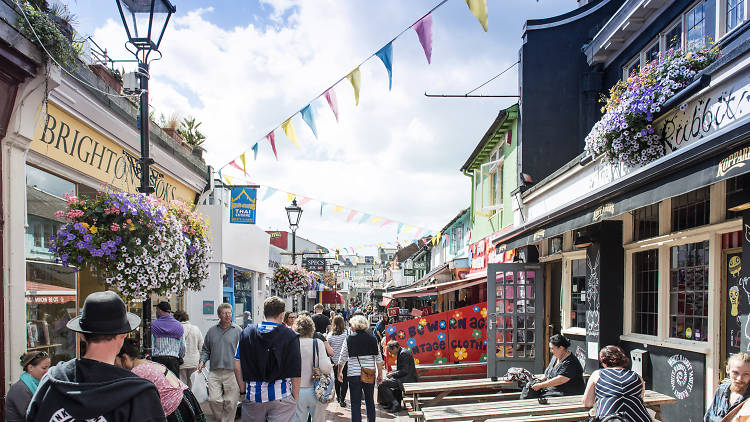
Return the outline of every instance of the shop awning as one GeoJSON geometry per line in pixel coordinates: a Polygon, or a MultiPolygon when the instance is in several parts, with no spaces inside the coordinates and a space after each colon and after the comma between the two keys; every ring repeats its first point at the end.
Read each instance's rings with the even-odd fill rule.
{"type": "Polygon", "coordinates": [[[487,274],[485,270],[477,273],[470,274],[464,279],[445,282],[431,285],[412,288],[393,293],[393,298],[419,297],[442,294],[469,287],[486,283],[487,274]]]}
{"type": "Polygon", "coordinates": [[[340,292],[328,291],[321,291],[321,304],[345,304],[344,299],[340,292]]]}

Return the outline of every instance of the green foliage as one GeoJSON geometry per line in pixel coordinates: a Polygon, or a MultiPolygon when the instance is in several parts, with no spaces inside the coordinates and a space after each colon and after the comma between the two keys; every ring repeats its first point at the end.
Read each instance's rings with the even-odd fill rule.
{"type": "MultiPolygon", "coordinates": [[[[70,68],[76,68],[79,54],[83,46],[83,42],[72,42],[67,38],[53,21],[48,13],[43,11],[38,7],[44,5],[37,1],[33,3],[27,2],[22,3],[21,6],[28,21],[22,16],[18,18],[18,26],[20,31],[33,42],[39,46],[39,40],[44,47],[60,65],[70,68]]],[[[66,19],[72,19],[72,15],[58,16],[57,17],[69,23],[66,19]]],[[[57,13],[63,14],[63,8],[57,8],[57,13]]]]}
{"type": "Polygon", "coordinates": [[[199,127],[203,122],[196,122],[196,118],[192,117],[188,118],[184,118],[177,130],[184,140],[190,145],[194,147],[200,146],[205,142],[206,138],[204,134],[200,132],[199,127]]]}

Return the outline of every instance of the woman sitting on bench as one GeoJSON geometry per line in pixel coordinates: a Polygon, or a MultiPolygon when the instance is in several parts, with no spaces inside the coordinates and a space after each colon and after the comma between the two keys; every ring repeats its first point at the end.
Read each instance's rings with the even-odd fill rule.
{"type": "Polygon", "coordinates": [[[562,334],[557,334],[550,337],[549,349],[553,356],[542,378],[542,382],[535,383],[529,387],[536,391],[544,389],[543,397],[575,395],[583,394],[585,388],[585,384],[583,378],[583,370],[580,363],[577,358],[568,348],[571,342],[562,334]]]}

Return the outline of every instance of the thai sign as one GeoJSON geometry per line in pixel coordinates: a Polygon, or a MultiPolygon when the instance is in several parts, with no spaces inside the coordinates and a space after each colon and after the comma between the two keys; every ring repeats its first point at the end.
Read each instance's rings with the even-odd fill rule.
{"type": "Polygon", "coordinates": [[[487,303],[483,302],[449,311],[424,316],[414,319],[389,325],[385,328],[389,339],[396,339],[404,348],[408,348],[412,353],[417,363],[456,363],[464,361],[486,361],[487,337],[486,323],[487,309],[487,303]]]}
{"type": "Polygon", "coordinates": [[[253,187],[241,186],[236,186],[231,188],[230,221],[230,223],[255,224],[256,218],[256,203],[257,189],[253,187]]]}

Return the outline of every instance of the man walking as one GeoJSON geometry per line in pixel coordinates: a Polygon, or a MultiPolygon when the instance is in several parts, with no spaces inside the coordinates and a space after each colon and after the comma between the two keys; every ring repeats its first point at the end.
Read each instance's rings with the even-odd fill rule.
{"type": "Polygon", "coordinates": [[[403,383],[414,382],[418,381],[414,358],[411,351],[402,348],[396,340],[391,340],[387,345],[387,352],[397,357],[397,370],[387,374],[387,378],[382,382],[378,388],[378,400],[385,406],[389,406],[387,410],[394,413],[400,411],[400,404],[403,397],[403,383]]]}
{"type": "Polygon", "coordinates": [[[214,416],[222,422],[234,422],[239,393],[239,388],[234,375],[234,356],[242,330],[238,326],[232,323],[232,306],[224,302],[218,306],[217,313],[219,317],[219,323],[208,330],[205,337],[197,369],[198,371],[202,370],[206,362],[210,362],[208,381],[209,397],[208,396],[209,405],[214,416]]]}
{"type": "Polygon", "coordinates": [[[331,324],[330,318],[323,313],[324,308],[322,304],[316,304],[314,307],[314,313],[311,317],[315,326],[315,331],[323,335],[327,334],[328,329],[331,324]]]}
{"type": "Polygon", "coordinates": [[[723,383],[718,387],[711,405],[706,412],[704,416],[704,422],[718,422],[722,420],[746,400],[750,397],[750,389],[747,388],[750,383],[750,355],[745,353],[735,353],[728,360],[726,368],[726,372],[730,381],[723,383]]]}
{"type": "Polygon", "coordinates": [[[301,359],[299,339],[297,334],[282,323],[285,306],[284,300],[274,296],[264,300],[264,321],[250,325],[243,331],[235,358],[234,371],[238,385],[242,385],[242,422],[288,422],[294,417],[296,409],[296,400],[299,393],[301,378],[301,359]]]}
{"type": "Polygon", "coordinates": [[[189,315],[184,311],[177,310],[174,314],[175,319],[179,321],[183,326],[184,330],[183,338],[185,345],[185,351],[184,360],[180,367],[179,378],[191,389],[192,385],[191,375],[196,371],[200,357],[200,353],[203,346],[203,336],[199,328],[189,322],[189,315]]]}
{"type": "Polygon", "coordinates": [[[86,352],[82,358],[62,362],[52,368],[42,380],[30,404],[26,420],[32,422],[88,420],[115,422],[143,421],[147,422],[166,421],[157,390],[153,383],[134,374],[130,371],[114,366],[115,359],[121,348],[127,333],[139,327],[140,317],[126,311],[125,304],[113,291],[95,292],[86,297],[81,315],[67,322],[67,328],[81,334],[86,344],[86,352]]]}
{"type": "Polygon", "coordinates": [[[158,303],[156,308],[157,318],[151,325],[152,337],[152,361],[162,364],[174,374],[179,376],[179,360],[185,355],[185,343],[183,337],[184,329],[181,323],[174,318],[171,314],[171,306],[166,300],[158,303]]]}

